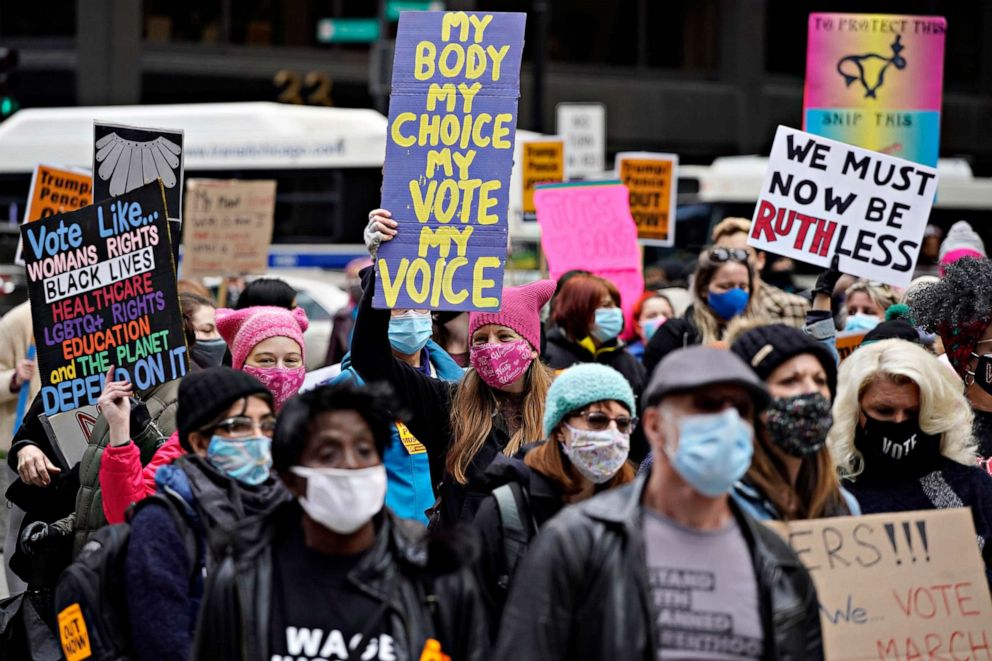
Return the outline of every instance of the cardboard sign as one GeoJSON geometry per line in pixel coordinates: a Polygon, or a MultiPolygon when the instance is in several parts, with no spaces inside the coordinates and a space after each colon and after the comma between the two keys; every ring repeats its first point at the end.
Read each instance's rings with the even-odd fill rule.
{"type": "Polygon", "coordinates": [[[535,195],[538,222],[541,229],[541,244],[546,255],[551,279],[556,279],[569,270],[578,269],[587,270],[613,282],[620,292],[626,320],[626,328],[632,328],[632,307],[644,291],[641,251],[637,239],[637,231],[629,207],[629,192],[620,182],[594,182],[538,186],[535,195]]]}
{"type": "Polygon", "coordinates": [[[535,189],[538,184],[557,183],[564,181],[565,174],[564,147],[564,142],[559,139],[530,141],[523,143],[522,172],[522,212],[524,221],[536,221],[536,210],[534,200],[535,189]]]}
{"type": "Polygon", "coordinates": [[[946,21],[943,17],[900,15],[814,13],[809,15],[807,64],[804,100],[804,131],[935,167],[938,159],[946,21]]]}
{"type": "Polygon", "coordinates": [[[400,16],[396,41],[381,203],[399,224],[397,237],[379,247],[376,263],[378,277],[373,305],[378,308],[424,308],[454,310],[497,310],[500,306],[508,233],[509,181],[512,167],[525,13],[403,12],[400,16]]]}
{"type": "Polygon", "coordinates": [[[187,184],[186,207],[184,214],[183,241],[184,248],[182,270],[184,277],[245,275],[266,272],[274,222],[276,184],[274,180],[241,181],[232,180],[190,179],[187,184]]]}
{"type": "Polygon", "coordinates": [[[97,402],[109,366],[116,366],[115,379],[130,380],[139,392],[183,376],[187,370],[187,350],[178,301],[171,247],[161,182],[155,182],[123,196],[21,226],[44,410],[47,417],[97,402]]]}
{"type": "Polygon", "coordinates": [[[94,405],[87,405],[49,417],[41,413],[39,419],[46,434],[59,459],[60,466],[66,470],[70,469],[80,462],[91,437],[93,429],[99,416],[99,409],[94,405]]]}
{"type": "Polygon", "coordinates": [[[562,137],[567,145],[567,157],[565,163],[565,174],[569,179],[601,174],[605,169],[606,137],[606,105],[601,103],[558,103],[556,107],[556,133],[562,137]]]}
{"type": "Polygon", "coordinates": [[[841,362],[851,355],[862,343],[866,334],[865,332],[858,332],[851,331],[847,332],[841,332],[836,335],[836,349],[841,362]]]}
{"type": "Polygon", "coordinates": [[[825,657],[832,660],[979,659],[992,658],[992,602],[969,508],[961,508],[794,521],[789,523],[767,522],[788,542],[812,576],[819,602],[825,657]]]}
{"type": "Polygon", "coordinates": [[[82,661],[92,657],[92,651],[87,627],[79,603],[74,603],[58,613],[57,618],[61,645],[67,661],[82,661]]]}
{"type": "Polygon", "coordinates": [[[181,222],[183,183],[183,130],[144,128],[94,122],[94,158],[93,173],[94,199],[100,201],[113,197],[117,197],[160,179],[165,189],[165,199],[169,220],[181,222]]]}
{"type": "Polygon", "coordinates": [[[829,266],[834,255],[840,255],[840,270],[845,273],[905,288],[910,283],[936,191],[938,177],[936,169],[779,126],[769,160],[761,195],[756,206],[748,245],[770,252],[823,267],[829,266]]]}
{"type": "Polygon", "coordinates": [[[638,236],[644,244],[670,247],[674,245],[675,235],[675,214],[677,206],[677,188],[678,156],[674,154],[635,152],[621,152],[616,156],[616,170],[621,182],[630,190],[630,210],[638,229],[638,236]]]}
{"type": "MultiPolygon", "coordinates": [[[[34,169],[22,223],[26,223],[56,214],[75,210],[92,203],[93,190],[91,173],[82,170],[63,168],[47,165],[39,165],[34,169]]],[[[19,241],[15,257],[15,264],[23,265],[23,246],[19,241]]]]}

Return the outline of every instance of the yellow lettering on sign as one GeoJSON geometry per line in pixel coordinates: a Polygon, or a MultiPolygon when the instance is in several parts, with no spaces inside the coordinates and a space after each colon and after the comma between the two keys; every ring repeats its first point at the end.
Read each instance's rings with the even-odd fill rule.
{"type": "Polygon", "coordinates": [[[81,661],[92,656],[90,641],[85,622],[79,604],[75,603],[58,613],[57,617],[60,637],[62,648],[67,661],[81,661]]]}
{"type": "Polygon", "coordinates": [[[395,424],[399,434],[402,443],[407,451],[409,455],[423,454],[427,452],[426,448],[412,433],[404,423],[397,421],[395,424]]]}

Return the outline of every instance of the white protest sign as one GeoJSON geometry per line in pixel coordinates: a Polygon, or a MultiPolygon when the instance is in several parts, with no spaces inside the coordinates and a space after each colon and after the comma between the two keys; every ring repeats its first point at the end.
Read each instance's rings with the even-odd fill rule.
{"type": "Polygon", "coordinates": [[[756,206],[748,244],[762,250],[824,267],[829,266],[834,255],[840,255],[839,267],[842,272],[902,287],[910,283],[937,187],[938,177],[936,169],[779,125],[771,153],[761,195],[756,206]]]}
{"type": "Polygon", "coordinates": [[[606,109],[603,103],[559,103],[556,107],[556,133],[564,138],[566,146],[565,174],[567,178],[581,177],[600,174],[605,170],[606,132],[606,109]]]}

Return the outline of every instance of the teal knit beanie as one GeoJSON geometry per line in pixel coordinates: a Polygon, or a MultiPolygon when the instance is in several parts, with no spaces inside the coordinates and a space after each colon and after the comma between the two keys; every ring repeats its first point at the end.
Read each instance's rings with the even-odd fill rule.
{"type": "Polygon", "coordinates": [[[545,437],[549,437],[552,431],[568,413],[579,410],[591,403],[608,400],[615,400],[626,406],[631,416],[636,415],[633,391],[625,378],[613,368],[595,363],[585,363],[570,367],[557,376],[548,390],[543,421],[545,437]]]}

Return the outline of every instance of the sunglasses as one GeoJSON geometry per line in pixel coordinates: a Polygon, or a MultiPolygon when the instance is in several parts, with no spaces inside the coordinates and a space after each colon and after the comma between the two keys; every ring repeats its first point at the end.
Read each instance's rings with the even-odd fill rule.
{"type": "Polygon", "coordinates": [[[749,256],[747,251],[743,249],[714,248],[709,251],[710,260],[717,263],[723,263],[728,261],[747,262],[749,256]]]}
{"type": "Polygon", "coordinates": [[[592,431],[601,431],[606,430],[609,426],[610,422],[615,422],[619,432],[625,434],[631,433],[636,426],[638,420],[636,417],[624,416],[611,417],[604,413],[596,411],[585,411],[575,413],[574,416],[583,417],[592,431]]]}
{"type": "Polygon", "coordinates": [[[208,429],[223,431],[225,435],[237,438],[245,438],[251,436],[257,426],[262,435],[270,437],[273,435],[276,425],[276,419],[272,417],[265,418],[256,424],[255,420],[246,416],[237,416],[220,421],[208,429]]]}

